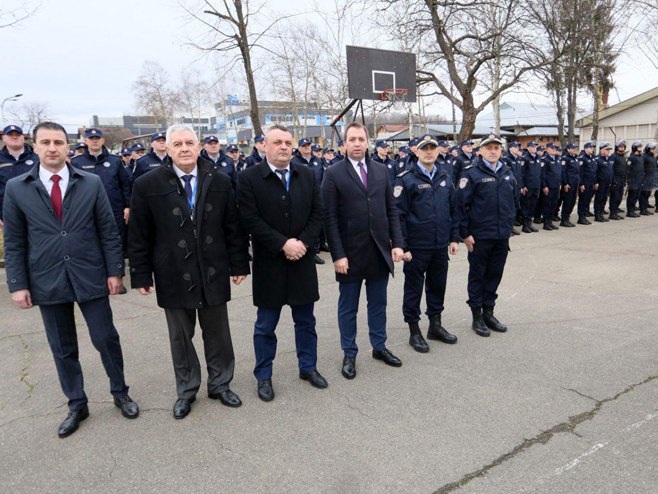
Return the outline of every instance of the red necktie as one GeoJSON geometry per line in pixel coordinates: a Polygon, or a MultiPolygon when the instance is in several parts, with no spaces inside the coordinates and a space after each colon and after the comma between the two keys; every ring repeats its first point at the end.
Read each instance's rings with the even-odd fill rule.
{"type": "Polygon", "coordinates": [[[51,193],[51,199],[55,213],[61,222],[62,218],[62,195],[59,183],[61,177],[56,174],[51,176],[51,180],[53,181],[53,185],[51,193]]]}

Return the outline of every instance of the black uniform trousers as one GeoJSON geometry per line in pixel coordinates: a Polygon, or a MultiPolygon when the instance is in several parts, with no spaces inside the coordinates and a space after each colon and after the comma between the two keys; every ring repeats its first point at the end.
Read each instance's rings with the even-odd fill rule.
{"type": "Polygon", "coordinates": [[[610,188],[610,183],[600,183],[598,188],[595,193],[594,208],[594,212],[597,214],[603,214],[605,209],[605,205],[607,201],[610,188]]]}
{"type": "Polygon", "coordinates": [[[171,351],[176,381],[176,386],[178,398],[191,399],[195,397],[200,387],[201,381],[200,363],[192,341],[195,333],[195,327],[197,315],[201,329],[208,376],[207,387],[209,393],[217,394],[228,389],[234,373],[235,360],[229,326],[227,307],[225,303],[217,306],[208,306],[197,309],[165,309],[165,313],[169,332],[171,351]]]}
{"type": "MultiPolygon", "coordinates": [[[[84,389],[83,376],[80,363],[73,302],[39,306],[50,348],[53,355],[61,387],[68,400],[69,411],[80,411],[88,402],[84,389]]],[[[89,330],[91,342],[100,354],[102,363],[110,380],[110,390],[113,396],[119,398],[126,396],[129,389],[124,380],[123,359],[119,336],[113,323],[112,312],[107,296],[78,304],[89,330]]]]}
{"type": "Polygon", "coordinates": [[[447,246],[436,249],[410,249],[412,256],[412,260],[404,264],[403,269],[405,276],[403,302],[403,315],[406,323],[419,322],[421,313],[420,306],[424,284],[425,286],[426,302],[427,306],[426,315],[430,317],[441,314],[444,309],[444,305],[449,259],[447,246]]]}
{"type": "Polygon", "coordinates": [[[469,298],[467,303],[471,308],[494,307],[497,296],[497,290],[501,281],[509,249],[509,239],[475,239],[473,251],[468,253],[469,270],[468,279],[468,292],[469,298]]]}
{"type": "Polygon", "coordinates": [[[629,188],[628,191],[626,205],[627,209],[627,213],[637,210],[637,205],[640,193],[640,189],[633,189],[629,188]]]}
{"type": "Polygon", "coordinates": [[[619,207],[622,201],[624,190],[624,181],[625,181],[623,177],[619,177],[614,179],[610,186],[610,214],[615,213],[619,211],[619,207]]]}
{"type": "Polygon", "coordinates": [[[565,192],[563,188],[561,192],[562,199],[561,220],[568,220],[574,208],[576,200],[578,189],[577,185],[574,186],[570,185],[569,190],[565,192]]]}
{"type": "Polygon", "coordinates": [[[534,215],[538,202],[539,193],[539,189],[528,189],[526,194],[522,197],[522,201],[523,219],[527,221],[532,219],[534,215]]]}
{"type": "Polygon", "coordinates": [[[649,204],[649,199],[651,195],[651,191],[640,190],[639,195],[639,207],[641,211],[647,211],[649,204]]]}
{"type": "Polygon", "coordinates": [[[548,194],[544,194],[542,190],[543,209],[542,210],[544,224],[552,221],[552,217],[555,211],[560,193],[560,188],[549,188],[548,194]]]}
{"type": "Polygon", "coordinates": [[[578,217],[584,217],[589,211],[591,201],[594,190],[593,189],[593,184],[584,184],[584,191],[578,193],[578,217]]]}

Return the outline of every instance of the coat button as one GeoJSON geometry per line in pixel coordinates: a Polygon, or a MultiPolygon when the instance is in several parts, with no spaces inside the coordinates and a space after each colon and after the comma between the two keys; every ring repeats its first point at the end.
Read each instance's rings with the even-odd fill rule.
{"type": "Polygon", "coordinates": [[[117,266],[119,268],[123,267],[124,266],[120,263],[118,263],[117,266]]]}
{"type": "Polygon", "coordinates": [[[16,281],[16,279],[11,279],[10,281],[11,283],[15,283],[16,281]]]}
{"type": "Polygon", "coordinates": [[[70,260],[70,257],[67,255],[65,255],[63,259],[66,261],[70,260]]]}
{"type": "Polygon", "coordinates": [[[60,232],[61,236],[66,236],[67,232],[66,231],[62,231],[60,232]]]}
{"type": "Polygon", "coordinates": [[[287,217],[290,215],[286,212],[285,214],[284,212],[284,216],[287,217]]]}
{"type": "Polygon", "coordinates": [[[287,199],[286,198],[286,195],[282,195],[281,198],[283,200],[287,199]]]}

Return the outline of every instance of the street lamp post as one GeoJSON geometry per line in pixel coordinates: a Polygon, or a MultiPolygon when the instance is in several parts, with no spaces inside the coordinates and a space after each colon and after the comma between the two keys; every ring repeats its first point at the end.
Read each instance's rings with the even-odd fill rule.
{"type": "Polygon", "coordinates": [[[24,95],[20,93],[12,96],[10,96],[4,99],[0,105],[0,113],[2,117],[3,124],[7,122],[5,122],[4,107],[5,103],[9,101],[16,101],[21,97],[24,95]]]}

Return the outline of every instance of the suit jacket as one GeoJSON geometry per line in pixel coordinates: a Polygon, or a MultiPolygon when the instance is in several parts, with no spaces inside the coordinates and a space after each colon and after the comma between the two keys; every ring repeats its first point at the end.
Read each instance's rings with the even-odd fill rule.
{"type": "Polygon", "coordinates": [[[124,275],[124,263],[121,240],[107,194],[99,177],[67,165],[70,175],[69,183],[63,199],[61,220],[55,215],[50,196],[39,178],[39,165],[35,165],[29,172],[10,180],[7,184],[4,202],[4,242],[7,280],[10,293],[26,288],[30,290],[32,301],[35,305],[48,305],[78,301],[83,302],[108,296],[107,277],[124,275]]]}
{"type": "Polygon", "coordinates": [[[195,213],[191,217],[184,189],[173,168],[169,157],[162,166],[143,175],[134,182],[128,236],[128,251],[130,260],[131,284],[133,288],[152,286],[154,274],[158,306],[169,309],[193,309],[224,304],[230,299],[230,276],[249,275],[248,252],[246,238],[240,227],[230,178],[202,157],[197,160],[197,176],[195,213]]]}
{"type": "Polygon", "coordinates": [[[404,248],[404,241],[401,231],[398,214],[386,166],[366,158],[368,188],[367,192],[348,157],[326,169],[322,186],[322,196],[325,209],[325,232],[333,260],[348,257],[349,269],[347,275],[336,274],[337,281],[344,282],[358,281],[370,276],[373,266],[383,261],[391,275],[394,271],[391,248],[404,248]]]}
{"type": "Polygon", "coordinates": [[[288,192],[277,174],[272,171],[267,162],[263,161],[242,171],[238,180],[238,208],[244,230],[252,235],[253,249],[253,298],[255,306],[273,308],[288,305],[299,305],[312,303],[319,299],[318,281],[313,248],[317,241],[321,230],[323,213],[319,185],[312,170],[305,166],[290,165],[290,186],[288,192]],[[288,261],[281,249],[289,238],[297,238],[306,244],[308,251],[299,261],[288,261]]]}

